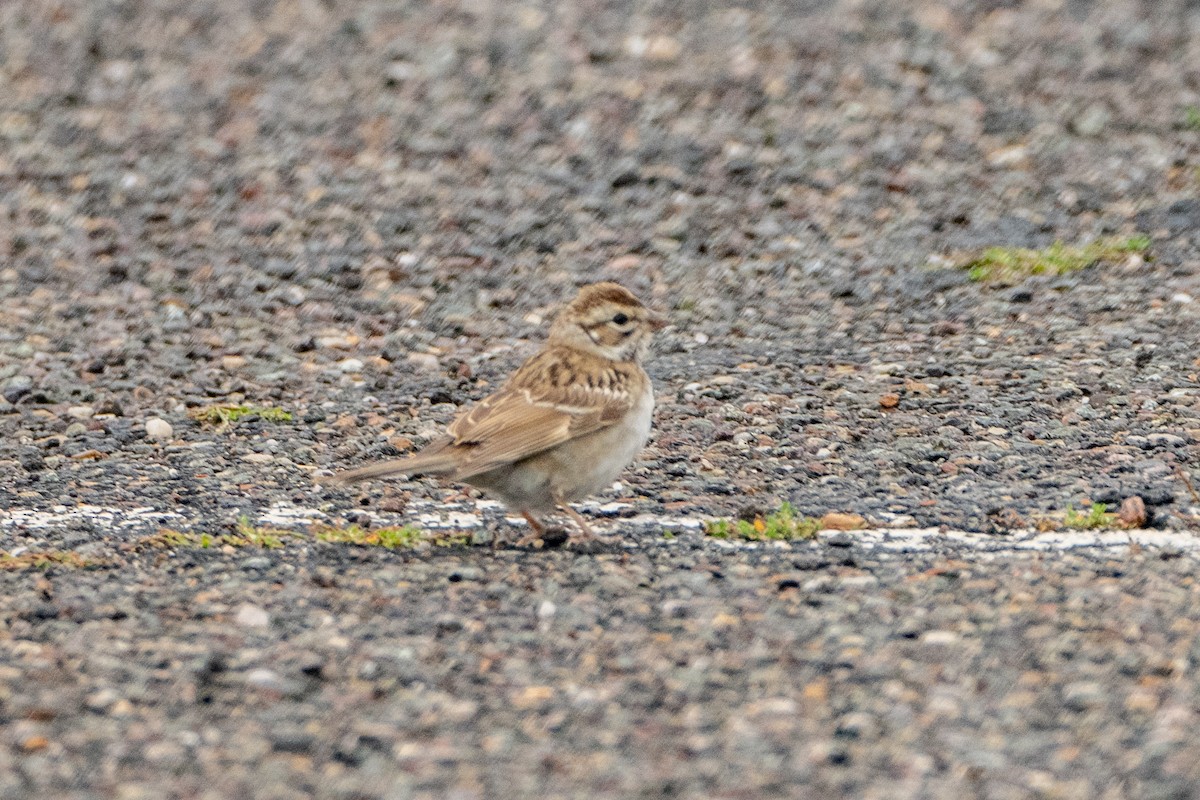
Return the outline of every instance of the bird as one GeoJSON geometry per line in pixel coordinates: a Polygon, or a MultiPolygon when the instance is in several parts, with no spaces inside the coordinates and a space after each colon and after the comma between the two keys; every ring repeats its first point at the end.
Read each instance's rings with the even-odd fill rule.
{"type": "Polygon", "coordinates": [[[543,348],[523,363],[501,387],[458,415],[440,437],[409,457],[364,466],[327,477],[325,483],[344,484],[396,476],[439,475],[478,487],[500,499],[508,509],[522,515],[531,531],[515,543],[520,547],[542,541],[546,528],[537,516],[558,508],[570,516],[581,531],[577,541],[598,540],[589,523],[570,505],[609,486],[643,448],[650,434],[654,403],[651,381],[643,367],[654,333],[667,325],[666,319],[643,304],[629,289],[611,281],[582,286],[575,298],[556,315],[543,348]]]}

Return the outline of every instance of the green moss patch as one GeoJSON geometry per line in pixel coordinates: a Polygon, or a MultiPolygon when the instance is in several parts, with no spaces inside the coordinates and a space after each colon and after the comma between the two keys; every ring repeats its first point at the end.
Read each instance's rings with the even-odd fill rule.
{"type": "Polygon", "coordinates": [[[755,541],[788,541],[814,538],[820,528],[819,519],[798,516],[790,503],[784,502],[777,511],[764,516],[757,516],[751,520],[734,520],[724,519],[708,521],[705,526],[705,535],[720,539],[735,539],[755,541]]]}
{"type": "Polygon", "coordinates": [[[1103,239],[1081,246],[1068,245],[1058,242],[1039,250],[1007,247],[990,247],[977,256],[961,263],[960,267],[967,270],[971,281],[1008,285],[1015,284],[1032,275],[1063,275],[1083,269],[1098,263],[1119,261],[1132,254],[1139,254],[1148,251],[1151,242],[1148,236],[1137,235],[1132,237],[1103,239]]]}

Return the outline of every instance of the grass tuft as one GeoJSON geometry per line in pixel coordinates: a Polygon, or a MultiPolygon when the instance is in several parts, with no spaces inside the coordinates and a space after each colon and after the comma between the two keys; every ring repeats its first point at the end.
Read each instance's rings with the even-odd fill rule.
{"type": "Polygon", "coordinates": [[[1032,275],[1064,275],[1103,262],[1115,262],[1130,254],[1146,252],[1152,242],[1148,236],[1140,234],[1123,239],[1101,239],[1082,246],[1067,245],[1057,242],[1040,250],[1006,247],[990,247],[974,258],[959,265],[966,270],[971,281],[979,282],[1012,285],[1032,275]]]}
{"type": "Polygon", "coordinates": [[[1184,111],[1183,123],[1185,128],[1191,130],[1200,131],[1200,107],[1192,105],[1187,107],[1184,111]]]}
{"type": "Polygon", "coordinates": [[[798,516],[790,503],[784,502],[777,511],[766,516],[757,516],[752,520],[712,520],[705,524],[705,535],[721,539],[738,539],[756,541],[788,541],[813,538],[820,529],[820,521],[813,518],[798,516]]]}
{"type": "Polygon", "coordinates": [[[205,549],[228,546],[235,548],[254,547],[264,549],[276,549],[284,546],[283,538],[299,536],[294,532],[276,528],[255,526],[246,515],[242,515],[238,520],[234,533],[214,534],[199,532],[188,532],[167,528],[160,529],[157,533],[141,538],[136,544],[141,548],[168,549],[205,549]]]}
{"type": "Polygon", "coordinates": [[[389,549],[408,549],[416,546],[422,541],[422,532],[414,526],[389,527],[374,529],[365,529],[358,525],[352,524],[344,527],[320,526],[313,529],[314,538],[324,542],[383,547],[389,549]]]}
{"type": "Polygon", "coordinates": [[[395,549],[411,549],[426,543],[436,547],[467,546],[472,544],[473,534],[466,532],[427,534],[414,526],[387,527],[369,530],[353,524],[342,527],[324,526],[314,526],[312,532],[315,538],[323,542],[395,549]]]}
{"type": "Polygon", "coordinates": [[[204,533],[185,532],[173,529],[163,528],[156,533],[139,539],[136,544],[138,548],[171,549],[189,548],[198,549],[206,549],[222,543],[221,538],[204,533]]]}
{"type": "Polygon", "coordinates": [[[223,537],[223,543],[236,547],[252,546],[267,549],[275,549],[283,547],[282,537],[296,536],[293,532],[275,528],[255,526],[245,514],[239,517],[235,533],[223,537]]]}
{"type": "MultiPolygon", "coordinates": [[[[275,549],[284,547],[286,538],[305,539],[304,534],[288,530],[254,525],[247,516],[241,516],[233,533],[215,534],[188,532],[165,528],[136,542],[139,548],[170,549],[204,549],[219,547],[275,549]]],[[[470,546],[474,536],[469,532],[427,534],[414,526],[388,527],[369,529],[356,525],[337,527],[325,525],[315,525],[310,528],[311,537],[321,542],[385,548],[390,550],[411,549],[427,543],[435,547],[470,546]]]]}
{"type": "Polygon", "coordinates": [[[1085,511],[1077,511],[1069,504],[1064,515],[1063,526],[1070,529],[1088,530],[1115,527],[1118,519],[1117,514],[1109,512],[1106,504],[1097,502],[1092,504],[1090,508],[1085,511]]]}
{"type": "Polygon", "coordinates": [[[87,559],[74,552],[58,550],[34,551],[25,552],[15,556],[5,551],[0,551],[0,570],[11,571],[17,571],[33,569],[44,570],[56,567],[63,567],[71,569],[85,569],[104,566],[104,562],[87,559]]]}
{"type": "Polygon", "coordinates": [[[211,405],[192,410],[189,415],[201,423],[223,428],[236,423],[247,417],[254,416],[271,423],[291,422],[293,417],[292,413],[278,407],[264,407],[248,405],[211,405]]]}

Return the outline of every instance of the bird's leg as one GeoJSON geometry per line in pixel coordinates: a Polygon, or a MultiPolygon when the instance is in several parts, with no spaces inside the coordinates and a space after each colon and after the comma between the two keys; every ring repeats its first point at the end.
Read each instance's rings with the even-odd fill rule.
{"type": "Polygon", "coordinates": [[[544,528],[540,522],[527,511],[522,511],[521,514],[528,524],[531,532],[518,539],[515,543],[518,546],[528,546],[532,544],[543,537],[544,528]]]}
{"type": "Polygon", "coordinates": [[[564,502],[558,502],[559,507],[571,516],[583,534],[577,538],[576,541],[597,541],[601,539],[592,529],[585,519],[573,508],[568,504],[564,502]]]}

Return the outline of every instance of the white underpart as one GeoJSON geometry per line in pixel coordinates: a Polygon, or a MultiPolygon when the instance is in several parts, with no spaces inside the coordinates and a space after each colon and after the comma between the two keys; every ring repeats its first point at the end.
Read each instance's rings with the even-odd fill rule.
{"type": "MultiPolygon", "coordinates": [[[[1154,530],[1037,532],[1020,530],[1004,537],[935,528],[880,528],[844,532],[822,531],[816,541],[826,546],[845,546],[888,554],[942,552],[1004,555],[1024,552],[1101,551],[1124,554],[1133,546],[1188,555],[1200,559],[1200,531],[1171,532],[1154,530]]],[[[111,508],[94,505],[57,505],[43,510],[15,509],[0,512],[0,534],[25,533],[49,539],[61,531],[85,525],[151,533],[165,526],[200,529],[225,520],[185,515],[176,510],[150,507],[111,508]]],[[[415,524],[429,530],[475,530],[487,524],[498,524],[505,515],[502,505],[493,501],[484,500],[472,503],[449,504],[430,501],[412,502],[402,514],[382,514],[359,510],[379,525],[415,524]]],[[[646,513],[616,518],[629,504],[589,502],[577,506],[596,517],[596,527],[614,536],[621,531],[639,531],[642,536],[617,537],[626,547],[637,549],[645,535],[669,530],[677,533],[698,532],[706,522],[705,518],[646,513]]],[[[280,502],[252,517],[253,524],[303,529],[314,522],[332,522],[332,516],[314,508],[280,502]]],[[[812,547],[811,543],[710,541],[726,549],[796,549],[812,547]]],[[[524,520],[508,518],[509,524],[524,525],[524,520]]]]}

